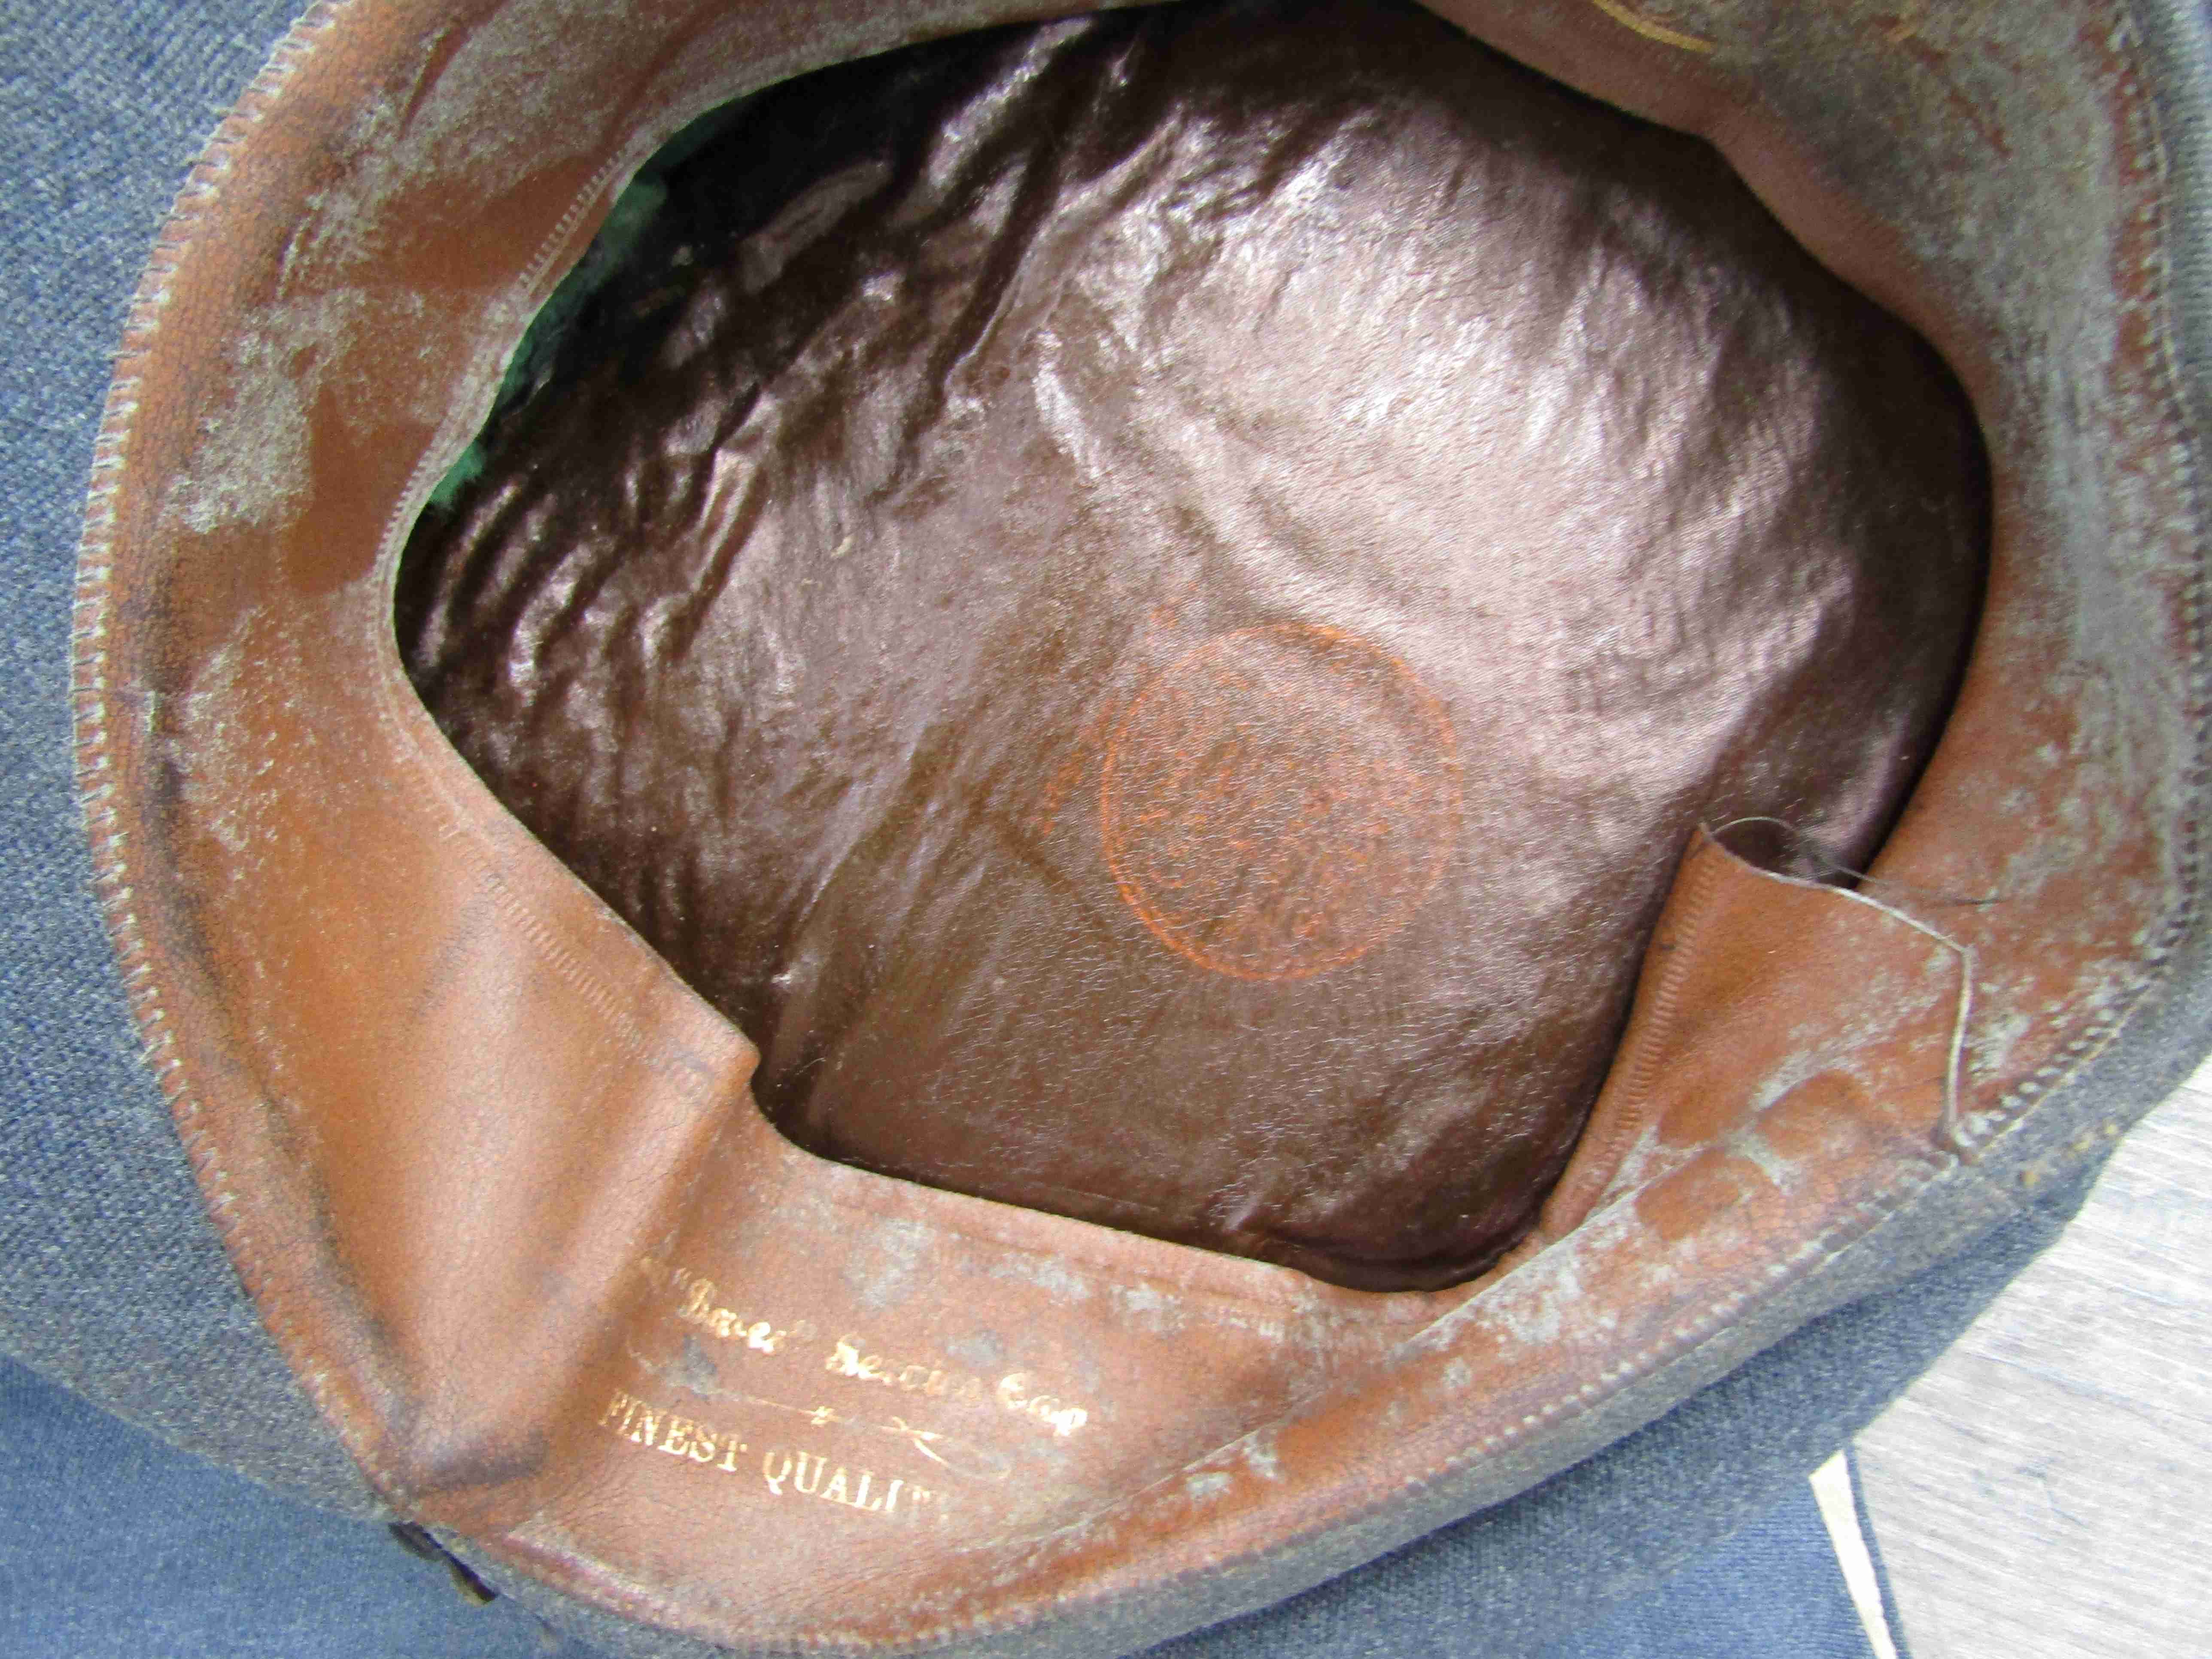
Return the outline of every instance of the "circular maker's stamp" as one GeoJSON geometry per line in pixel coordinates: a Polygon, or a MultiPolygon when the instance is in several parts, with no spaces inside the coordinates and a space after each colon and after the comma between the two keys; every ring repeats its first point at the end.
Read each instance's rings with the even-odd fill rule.
{"type": "Polygon", "coordinates": [[[1455,852],[1462,794],[1456,739],[1446,709],[1400,659],[1354,634],[1328,626],[1285,624],[1238,630],[1209,640],[1168,667],[1133,702],[1111,738],[1104,764],[1099,807],[1105,855],[1121,897],[1161,943],[1200,967],[1243,980],[1304,979],[1352,962],[1404,928],[1423,904],[1455,852]]]}

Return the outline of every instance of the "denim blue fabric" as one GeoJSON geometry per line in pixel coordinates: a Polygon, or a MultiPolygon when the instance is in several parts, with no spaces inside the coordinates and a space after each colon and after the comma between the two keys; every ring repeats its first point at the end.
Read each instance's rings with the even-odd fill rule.
{"type": "Polygon", "coordinates": [[[9,0],[0,5],[0,313],[8,331],[0,386],[0,589],[8,598],[0,635],[0,866],[6,892],[0,962],[0,1346],[179,1443],[365,1514],[374,1506],[362,1483],[283,1368],[208,1225],[163,1100],[137,1057],[112,957],[89,890],[90,866],[73,793],[69,673],[74,556],[90,457],[124,312],[155,230],[221,104],[249,80],[294,10],[293,0],[228,0],[197,7],[161,0],[91,0],[66,8],[9,0]]]}
{"type": "MultiPolygon", "coordinates": [[[[1978,1247],[1916,1275],[1894,1292],[1853,1304],[1821,1318],[1642,1431],[1514,1500],[1446,1528],[1366,1567],[1269,1608],[1155,1648],[1151,1659],[1262,1659],[1283,1654],[1354,1659],[1523,1659],[1551,1642],[1648,1604],[1668,1579],[1725,1552],[1731,1536],[1792,1499],[1806,1475],[1881,1410],[1901,1383],[1929,1365],[2025,1263],[2056,1237],[2087,1193],[2084,1181],[1998,1228],[1978,1247]]],[[[1689,1645],[1657,1652],[1731,1652],[1689,1645]]]]}
{"type": "Polygon", "coordinates": [[[586,1659],[586,1651],[503,1599],[479,1607],[463,1597],[441,1566],[405,1553],[383,1524],[331,1516],[191,1456],[109,1417],[20,1366],[0,1361],[0,1659],[586,1659]]]}
{"type": "MultiPolygon", "coordinates": [[[[585,1659],[586,1653],[504,1598],[482,1607],[464,1600],[441,1569],[403,1553],[383,1525],[331,1516],[191,1457],[108,1417],[22,1368],[0,1360],[0,1659],[585,1659]]],[[[1588,1630],[1542,1646],[1534,1659],[1872,1659],[1811,1495],[1802,1481],[1732,1539],[1588,1630]]],[[[1449,1653],[1480,1620],[1480,1610],[1450,1605],[1401,1569],[1392,1590],[1430,1608],[1430,1651],[1449,1653]]],[[[1399,1631],[1384,1629],[1356,1647],[1244,1646],[1239,1650],[1292,1656],[1322,1651],[1400,1658],[1399,1631]]]]}
{"type": "Polygon", "coordinates": [[[1597,1625],[1543,1648],[1539,1659],[1678,1659],[1681,1656],[1744,1656],[1746,1659],[1873,1659],[1873,1648],[1850,1598],[1838,1562],[1808,1483],[1798,1482],[1781,1503],[1715,1550],[1676,1572],[1644,1597],[1617,1608],[1597,1625]]]}
{"type": "MultiPolygon", "coordinates": [[[[285,1370],[207,1224],[161,1097],[141,1066],[98,911],[71,789],[68,674],[73,548],[111,350],[155,226],[221,104],[246,83],[288,20],[293,0],[0,0],[1,303],[9,331],[0,376],[0,577],[9,602],[1,633],[0,866],[7,886],[0,962],[0,1351],[214,1464],[248,1472],[300,1498],[365,1517],[380,1511],[285,1370]]],[[[1527,1655],[1626,1603],[1650,1609],[1654,1585],[1766,1511],[1936,1355],[1997,1288],[2052,1236],[2080,1192],[2073,1183],[1951,1260],[1807,1327],[1648,1428],[1529,1492],[1279,1606],[1166,1645],[1162,1659],[1527,1655]]],[[[2202,934],[2188,948],[2180,992],[2154,1007],[2087,1082],[2119,1122],[2170,1086],[2203,1047],[2212,959],[2202,934]]],[[[2183,178],[2203,179],[2202,41],[2193,3],[2151,7],[2147,29],[2166,53],[2166,122],[2183,178]]],[[[512,1585],[520,1603],[614,1654],[696,1652],[527,1585],[512,1585]]],[[[2208,292],[2192,189],[2181,308],[2190,361],[2203,360],[2208,292]]],[[[62,1498],[24,1492],[8,1504],[66,1532],[62,1498]]],[[[124,1480],[109,1490],[122,1504],[205,1505],[124,1480]]],[[[36,1607],[58,1590],[45,1577],[27,1596],[0,1590],[0,1608],[36,1607]]],[[[306,1524],[282,1508],[258,1522],[274,1542],[306,1524]]],[[[256,1593],[241,1583],[228,1598],[242,1612],[256,1593]]],[[[132,1652],[193,1651],[148,1639],[132,1652]]]]}

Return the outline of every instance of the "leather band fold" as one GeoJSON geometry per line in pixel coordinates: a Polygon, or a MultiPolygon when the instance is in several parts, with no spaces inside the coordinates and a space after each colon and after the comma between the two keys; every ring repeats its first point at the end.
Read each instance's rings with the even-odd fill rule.
{"type": "MultiPolygon", "coordinates": [[[[82,570],[80,764],[106,902],[151,1050],[228,1246],[297,1371],[391,1501],[605,1607],[728,1644],[881,1653],[1166,1604],[1194,1575],[1250,1572],[1293,1544],[1373,1553],[1438,1492],[1463,1506],[1523,1487],[1694,1387],[1695,1358],[1952,1170],[1940,1140],[1960,957],[1928,933],[1835,892],[1773,882],[1705,843],[1693,849],[1596,1128],[1536,1249],[1473,1288],[1384,1297],[830,1165],[778,1140],[749,1103],[750,1047],[492,802],[411,697],[391,641],[391,578],[403,529],[481,418],[502,359],[630,167],[702,108],[820,61],[1054,8],[362,0],[316,11],[225,125],[166,232],[125,338],[82,570]]],[[[1902,890],[1989,898],[1926,921],[1976,963],[1957,1127],[1986,1148],[2116,1031],[2158,976],[2196,902],[2201,524],[2164,317],[2169,257],[2159,138],[2123,14],[2095,1],[1928,15],[1905,52],[1887,8],[1680,0],[1659,35],[1577,0],[1457,2],[1442,12],[1535,67],[1715,141],[1801,240],[1937,343],[1972,392],[1998,471],[1995,572],[1974,664],[1942,746],[1874,873],[1902,890]]]]}

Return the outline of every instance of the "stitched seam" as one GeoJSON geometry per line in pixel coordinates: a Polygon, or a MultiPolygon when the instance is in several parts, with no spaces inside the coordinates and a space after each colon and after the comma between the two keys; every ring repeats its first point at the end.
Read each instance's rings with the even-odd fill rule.
{"type": "Polygon", "coordinates": [[[316,0],[281,40],[210,138],[173,200],[127,311],[115,369],[95,439],[72,601],[70,674],[74,757],[79,806],[93,863],[92,891],[107,929],[145,1062],[164,1097],[213,1224],[253,1305],[301,1389],[375,1489],[404,1504],[406,1489],[377,1459],[366,1435],[344,1433],[352,1419],[288,1302],[261,1273],[264,1257],[176,1041],[154,951],[135,908],[135,851],[116,811],[110,649],[119,495],[143,389],[142,370],[156,342],[173,281],[222,192],[240,153],[356,0],[316,0]]]}
{"type": "MultiPolygon", "coordinates": [[[[1958,1156],[1930,1150],[1919,1152],[1894,1176],[1853,1205],[1813,1240],[1768,1266],[1758,1279],[1716,1300],[1643,1350],[1397,1487],[1392,1496],[1516,1444],[1532,1431],[1567,1415],[1577,1415],[1665,1365],[1688,1358],[1742,1310],[1805,1276],[1808,1265],[1862,1237],[1961,1164],[1958,1156]]],[[[2116,1010],[2087,1028],[1983,1116],[2000,1121],[1981,1134],[1961,1133],[1960,1142],[1977,1155],[2000,1133],[2018,1127],[2023,1109],[2055,1083],[2078,1072],[2112,1041],[2161,975],[2195,920],[2201,889],[2200,827],[2193,804],[2205,780],[2207,732],[2201,560],[2184,592],[2183,618],[2192,692],[2187,713],[2197,733],[2197,750],[2181,777],[2191,805],[2182,813],[2176,907],[2116,1010]]],[[[2154,274],[2157,282],[2163,403],[2170,428],[2182,410],[2172,342],[2168,216],[2164,204],[2171,171],[2141,83],[2136,28],[2121,0],[2113,0],[2121,19],[2115,46],[2130,58],[2130,112],[2148,127],[2154,178],[2154,274]]],[[[1044,1615],[1034,1612],[1023,1618],[946,1620],[894,1645],[867,1644],[873,1652],[915,1651],[976,1633],[1012,1634],[1037,1624],[1044,1615]]],[[[2194,459],[2184,437],[2174,443],[2178,481],[2188,498],[2192,524],[2202,520],[2194,459]]],[[[1192,1462],[1146,1490],[1155,1490],[1224,1455],[1251,1435],[1267,1432],[1284,1419],[1279,1418],[1192,1462]]],[[[1133,1494],[1089,1519],[1127,1508],[1141,1494],[1133,1494]]],[[[831,1644],[809,1641],[795,1651],[817,1651],[831,1644]]],[[[1094,1597],[1069,1597],[1069,1603],[1098,1604],[1094,1597]]],[[[1356,1513],[1379,1513],[1381,1500],[1356,1513]]],[[[1331,1527],[1356,1518],[1346,1514],[1331,1527]]]]}
{"type": "Polygon", "coordinates": [[[1621,1110],[1596,1163],[1604,1171],[1574,1225],[1586,1220],[1602,1203],[1632,1148],[1649,1127],[1650,1092],[1663,1047],[1674,1034],[1677,1005],[1694,962],[1697,946],[1712,921],[1711,892],[1721,866],[1715,857],[1700,858],[1685,906],[1686,923],[1676,934],[1674,948],[1656,986],[1650,1014],[1626,1078],[1621,1110]]]}
{"type": "Polygon", "coordinates": [[[2189,663],[2185,720],[2196,737],[2195,750],[2180,779],[2185,805],[2179,816],[2179,902],[2138,969],[2135,981],[2112,1012],[2087,1028],[1984,1113],[1985,1128],[1960,1134],[1960,1145],[1973,1158],[2023,1124],[2027,1106],[2085,1069],[2115,1039],[2149,992],[2169,977],[2172,957],[2195,928],[2202,901],[2202,802],[2212,747],[2212,703],[2208,690],[2204,619],[2203,495],[2183,386],[2172,289],[2172,165],[2154,104],[2146,88],[2141,32],[2129,0],[2108,0],[2116,23],[2111,43],[2125,66],[2114,93],[2124,100],[2130,125],[2142,135],[2150,172],[2149,202],[2141,211],[2152,242],[2142,262],[2155,291],[2148,301],[2158,355],[2158,391],[2177,487],[2185,498],[2184,517],[2197,531],[2180,610],[2189,663]]]}
{"type": "MultiPolygon", "coordinates": [[[[2195,921],[2201,894],[2201,829],[2194,805],[2205,782],[2208,738],[2202,558],[2194,560],[2182,603],[2191,694],[2186,714],[2197,736],[2196,750],[2182,778],[2190,807],[2182,816],[2178,904],[2142,963],[2135,985],[2115,1011],[2079,1034],[2056,1056],[2008,1093],[1990,1115],[2027,1106],[2057,1081],[2075,1074],[2112,1040],[2163,973],[2195,921]]],[[[1623,1384],[1692,1352],[1754,1297],[1778,1291],[1809,1256],[1849,1243],[1961,1165],[1956,1155],[1932,1152],[1922,1156],[1856,1204],[1814,1242],[1769,1267],[1762,1285],[1732,1292],[1599,1380],[1623,1384]]],[[[2148,259],[2155,283],[2164,412],[2174,437],[2177,482],[2187,495],[2190,522],[2201,527],[2202,508],[2196,463],[2185,436],[2188,430],[2172,339],[2168,193],[2172,170],[2142,81],[2139,39],[2124,0],[2112,0],[2120,21],[2114,44],[2129,60],[2125,92],[2133,119],[2142,124],[2149,144],[2154,250],[2148,259]]],[[[1588,1382],[1522,1419],[1522,1429],[1549,1420],[1572,1406],[1593,1402],[1613,1391],[1588,1382]]],[[[1471,1458],[1510,1446],[1516,1437],[1508,1430],[1444,1464],[1439,1473],[1462,1468],[1471,1458]]],[[[1960,1137],[1978,1155],[1997,1134],[1994,1133],[1960,1137]]],[[[2017,1116],[1998,1133],[2019,1127],[2017,1116]]]]}
{"type": "MultiPolygon", "coordinates": [[[[131,368],[149,351],[177,266],[220,191],[233,155],[354,0],[319,0],[280,44],[197,163],[154,247],[125,328],[125,343],[94,450],[85,530],[81,539],[72,639],[72,688],[80,806],[93,852],[94,896],[104,913],[146,1054],[176,1117],[180,1134],[240,1275],[258,1258],[179,1058],[153,963],[132,904],[132,854],[112,805],[107,647],[118,492],[141,383],[131,368]]],[[[2117,1009],[2089,1026],[1984,1115],[1988,1129],[1962,1138],[1978,1149],[2020,1127],[2020,1113],[2053,1085],[2077,1073],[2108,1045],[2170,967],[2172,954],[2191,929],[2201,897],[2201,828],[2196,806],[2206,775],[2206,672],[2201,562],[2184,588],[2181,615],[2191,665],[2188,714],[2197,733],[2197,750],[2181,777],[2191,805],[2179,817],[2179,902],[2117,1009]]],[[[1532,1429],[1704,1345],[1721,1322],[1836,1243],[1899,1209],[1955,1162],[1924,1158],[1854,1206],[1815,1240],[1768,1267],[1763,1284],[1730,1293],[1640,1352],[1443,1464],[1447,1471],[1511,1444],[1532,1429]]],[[[2134,69],[2125,96],[2133,118],[2147,128],[2154,175],[2154,252],[2160,387],[2166,420],[2185,433],[2172,327],[2170,225],[2164,188],[2171,173],[2154,109],[2141,89],[2136,24],[2123,0],[2115,0],[2116,43],[2134,69]]],[[[2177,486],[2187,498],[2192,524],[2202,519],[2197,466],[2184,436],[2176,440],[2177,486]]],[[[946,1621],[900,1647],[933,1644],[982,1627],[1012,1632],[1023,1625],[988,1621],[946,1621]]],[[[262,1316],[289,1354],[306,1352],[289,1316],[258,1295],[262,1316]]],[[[304,1388],[334,1423],[328,1381],[319,1370],[296,1370],[304,1388]]],[[[357,1449],[356,1460],[388,1491],[398,1486],[357,1449]]]]}
{"type": "MultiPolygon", "coordinates": [[[[2177,903],[2117,1008],[2084,1030],[1984,1115],[1993,1125],[1981,1134],[1960,1133],[1960,1141],[1974,1158],[2026,1121],[2026,1108],[2055,1085],[2078,1073],[2112,1042],[2151,989],[2166,977],[2173,954],[2195,923],[2202,893],[2201,829],[2197,805],[2204,785],[2212,732],[2208,732],[2203,557],[2193,558],[2181,602],[2191,693],[2185,714],[2196,735],[2196,748],[2180,779],[2185,792],[2177,865],[2177,903]]],[[[1802,1276],[1810,1258],[1847,1245],[1963,1164],[1959,1155],[1929,1150],[1854,1205],[1812,1242],[1769,1266],[1759,1281],[1723,1297],[1626,1361],[1552,1399],[1519,1421],[1396,1486],[1392,1497],[1514,1445],[1529,1431],[1571,1413],[1576,1416],[1663,1366],[1692,1356],[1729,1318],[1802,1276]]],[[[2155,286],[2154,331],[2159,343],[2158,392],[2189,524],[2202,529],[2202,496],[2173,341],[2169,160],[2144,83],[2139,33],[2125,0],[2110,0],[2118,20],[2112,43],[2128,66],[2119,88],[2130,125],[2148,140],[2152,248],[2143,263],[2155,286]]],[[[1173,1480],[1224,1455],[1253,1435],[1267,1432],[1285,1419],[1280,1416],[1178,1469],[1173,1480]]],[[[2071,1143],[2080,1147],[2098,1137],[2094,1127],[2071,1143]]],[[[1358,1513],[1378,1513],[1387,1498],[1358,1513]]]]}
{"type": "MultiPolygon", "coordinates": [[[[2171,964],[2172,956],[2195,921],[2201,895],[2201,836],[2196,803],[2204,785],[2208,744],[2205,652],[2203,621],[2203,560],[2193,561],[2183,601],[2183,622],[2191,666],[2187,717],[2197,736],[2196,750],[2181,779],[2191,806],[2182,816],[2178,902],[2119,1007],[2084,1030],[1984,1115],[2018,1113],[2058,1081],[2077,1073],[2112,1042],[2171,964]]],[[[1626,1383],[1703,1346],[1718,1324],[1759,1296],[1777,1291],[1808,1255],[1848,1243],[1962,1164],[1955,1154],[1932,1152],[1916,1158],[1895,1177],[1876,1188],[1814,1242],[1768,1267],[1763,1284],[1729,1294],[1627,1362],[1601,1375],[1615,1389],[1589,1382],[1559,1395],[1522,1420],[1523,1429],[1551,1419],[1570,1407],[1594,1402],[1626,1383]]],[[[2125,0],[2112,0],[2120,21],[2113,41],[2129,62],[2124,94],[2149,145],[2154,248],[2148,261],[2155,283],[2161,396],[2177,465],[2177,482],[2187,496],[2190,522],[2201,527],[2202,506],[2172,342],[2168,159],[2142,80],[2139,39],[2125,0]]],[[[1516,1437],[1507,1431],[1443,1465],[1438,1473],[1456,1470],[1474,1457],[1511,1445],[1516,1437]]],[[[2019,1127],[2023,1113],[1979,1135],[1961,1133],[1960,1141],[1977,1157],[1997,1137],[2019,1127]]]]}

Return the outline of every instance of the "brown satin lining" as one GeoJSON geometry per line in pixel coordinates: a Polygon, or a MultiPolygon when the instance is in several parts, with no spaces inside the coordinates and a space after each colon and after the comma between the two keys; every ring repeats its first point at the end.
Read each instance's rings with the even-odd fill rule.
{"type": "Polygon", "coordinates": [[[82,560],[76,669],[80,775],[100,884],[137,1019],[228,1249],[294,1370],[394,1508],[620,1616],[767,1653],[1135,1647],[1257,1605],[1572,1466],[1816,1316],[1969,1237],[2112,1131],[2110,1101],[2063,1085],[2158,994],[2201,894],[2190,805],[2202,790],[2200,453],[2173,375],[2172,210],[2149,71],[2114,6],[1926,9],[1907,37],[1885,9],[1671,0],[1682,47],[1578,0],[1438,0],[1439,9],[1515,57],[1713,142],[1808,246],[1934,339],[1971,388],[1996,470],[1988,605],[1945,733],[1874,866],[1893,912],[1765,876],[1700,843],[1662,917],[1626,1042],[1559,1195],[1595,1201],[1578,1224],[1470,1290],[1390,1297],[823,1162],[776,1135],[749,1102],[751,1047],[492,798],[422,711],[392,646],[395,536],[482,416],[514,341],[641,157],[701,110],[803,71],[1010,11],[732,0],[668,14],[562,0],[385,0],[316,11],[230,115],[165,231],[125,339],[82,560]],[[1942,1088],[1966,983],[1973,994],[1956,1103],[1942,1088]]]}
{"type": "Polygon", "coordinates": [[[1334,6],[1169,8],[963,38],[773,88],[665,179],[668,198],[528,401],[495,417],[485,474],[417,528],[401,574],[400,635],[410,675],[446,732],[509,808],[762,1048],[761,1105],[802,1146],[873,1170],[1271,1261],[1364,1289],[1433,1288],[1479,1273],[1528,1228],[1605,1077],[1658,907],[1693,826],[1749,813],[1787,818],[1847,865],[1870,859],[1942,727],[1979,596],[1986,503],[1979,441],[1957,386],[1916,337],[1814,265],[1705,146],[1570,94],[1417,11],[1334,6]]]}

